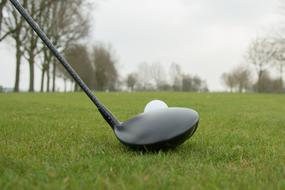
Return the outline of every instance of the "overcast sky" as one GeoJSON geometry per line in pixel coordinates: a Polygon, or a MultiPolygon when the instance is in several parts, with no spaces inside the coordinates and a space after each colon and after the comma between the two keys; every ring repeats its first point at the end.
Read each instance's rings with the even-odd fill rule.
{"type": "MultiPolygon", "coordinates": [[[[94,42],[99,41],[110,43],[115,51],[118,58],[120,71],[123,76],[127,73],[134,71],[141,62],[159,62],[167,69],[171,62],[175,62],[181,65],[185,73],[197,74],[206,79],[211,90],[219,90],[223,89],[220,78],[222,72],[227,71],[236,65],[242,63],[242,57],[250,41],[256,37],[265,35],[270,32],[273,28],[278,26],[283,19],[280,15],[280,0],[237,0],[233,1],[225,0],[105,0],[101,0],[94,12],[94,25],[91,36],[94,42]]],[[[12,87],[14,82],[14,52],[13,47],[2,43],[0,45],[0,85],[12,87]]],[[[28,85],[28,67],[26,65],[22,67],[22,88],[26,89],[28,85]]],[[[37,74],[35,79],[39,81],[39,74],[37,74]]],[[[39,88],[38,82],[35,88],[39,88]]]]}

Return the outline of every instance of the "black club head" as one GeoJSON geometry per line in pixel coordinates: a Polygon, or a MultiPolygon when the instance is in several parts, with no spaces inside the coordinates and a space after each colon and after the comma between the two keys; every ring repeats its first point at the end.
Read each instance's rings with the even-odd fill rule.
{"type": "Polygon", "coordinates": [[[169,148],[173,148],[179,145],[192,136],[196,130],[198,126],[199,120],[199,116],[197,112],[191,109],[183,108],[164,108],[157,110],[141,114],[114,127],[114,132],[117,138],[124,144],[130,147],[135,148],[149,150],[165,149],[169,148]]]}

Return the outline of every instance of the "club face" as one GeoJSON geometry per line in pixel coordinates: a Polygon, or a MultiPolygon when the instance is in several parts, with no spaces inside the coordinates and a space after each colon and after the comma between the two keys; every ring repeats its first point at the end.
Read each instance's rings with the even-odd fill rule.
{"type": "Polygon", "coordinates": [[[135,148],[150,150],[157,149],[162,149],[173,148],[182,143],[193,135],[197,128],[199,120],[199,116],[197,112],[191,109],[183,108],[165,108],[160,110],[159,110],[141,114],[127,121],[122,123],[114,128],[115,134],[120,141],[124,144],[130,147],[135,148]]]}

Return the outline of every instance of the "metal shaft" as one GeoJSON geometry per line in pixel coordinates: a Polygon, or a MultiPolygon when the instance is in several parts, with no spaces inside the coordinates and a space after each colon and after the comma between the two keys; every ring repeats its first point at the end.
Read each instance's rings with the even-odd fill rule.
{"type": "Polygon", "coordinates": [[[81,88],[96,106],[104,118],[112,128],[116,125],[118,125],[119,121],[114,117],[110,111],[106,108],[104,106],[92,92],[75,71],[68,62],[59,52],[39,26],[28,13],[18,1],[19,0],[10,0],[10,1],[13,5],[28,23],[41,39],[44,43],[50,50],[53,54],[64,67],[67,71],[81,88]]]}

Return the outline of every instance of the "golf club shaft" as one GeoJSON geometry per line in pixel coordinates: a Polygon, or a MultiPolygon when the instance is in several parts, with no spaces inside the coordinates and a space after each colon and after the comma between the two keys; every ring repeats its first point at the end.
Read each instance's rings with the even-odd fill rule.
{"type": "Polygon", "coordinates": [[[87,95],[91,100],[97,107],[99,111],[102,115],[104,118],[112,128],[116,125],[120,123],[119,122],[112,114],[108,109],[103,106],[97,98],[83,81],[80,77],[71,66],[66,59],[62,56],[39,26],[28,13],[24,8],[18,1],[19,0],[9,0],[22,16],[28,23],[41,39],[44,43],[50,50],[53,54],[64,67],[67,71],[81,88],[87,95]]]}

